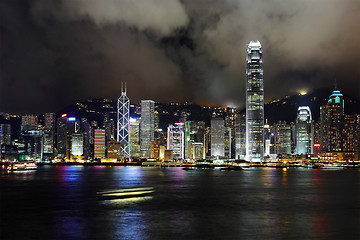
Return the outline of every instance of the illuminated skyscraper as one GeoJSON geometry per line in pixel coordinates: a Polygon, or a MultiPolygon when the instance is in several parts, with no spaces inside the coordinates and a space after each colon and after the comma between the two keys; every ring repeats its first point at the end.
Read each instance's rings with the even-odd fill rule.
{"type": "Polygon", "coordinates": [[[290,155],[291,153],[291,126],[284,121],[280,121],[275,124],[273,129],[275,137],[274,141],[275,149],[275,154],[282,155],[290,155]]]}
{"type": "Polygon", "coordinates": [[[141,103],[141,113],[140,134],[140,153],[141,157],[145,158],[149,158],[151,155],[151,141],[154,141],[155,124],[155,120],[154,107],[155,102],[151,100],[142,100],[141,103]]]}
{"type": "Polygon", "coordinates": [[[249,161],[259,161],[263,158],[264,152],[264,134],[263,130],[264,126],[264,100],[263,77],[263,70],[262,49],[261,45],[259,41],[251,41],[248,46],[247,52],[246,85],[246,159],[249,161]]]}
{"type": "Polygon", "coordinates": [[[45,129],[47,130],[51,130],[52,132],[55,128],[55,113],[45,113],[45,129]]]}
{"type": "Polygon", "coordinates": [[[235,159],[244,159],[246,155],[246,118],[245,114],[237,114],[235,122],[235,159]]]}
{"type": "Polygon", "coordinates": [[[118,100],[117,111],[117,141],[121,143],[121,150],[122,154],[125,158],[130,159],[130,148],[129,141],[130,119],[130,101],[128,97],[126,95],[126,86],[125,84],[125,89],[122,85],[121,91],[121,95],[118,100]]]}
{"type": "Polygon", "coordinates": [[[185,147],[184,140],[185,140],[184,133],[184,123],[175,123],[175,125],[171,125],[168,127],[167,136],[167,149],[172,149],[173,151],[173,158],[176,159],[184,159],[184,151],[185,153],[184,145],[185,147]]]}
{"type": "Polygon", "coordinates": [[[71,137],[71,155],[74,156],[78,157],[83,155],[84,146],[83,148],[84,142],[84,138],[82,133],[73,133],[71,137]]]}
{"type": "Polygon", "coordinates": [[[300,106],[298,109],[296,122],[295,126],[296,136],[296,154],[312,154],[313,152],[313,135],[312,120],[311,111],[309,107],[307,106],[300,106]]]}
{"type": "Polygon", "coordinates": [[[211,156],[217,156],[215,157],[221,156],[221,157],[225,156],[225,148],[224,144],[225,136],[225,132],[224,119],[220,118],[213,118],[211,121],[211,156]]]}
{"type": "Polygon", "coordinates": [[[9,124],[0,124],[0,144],[3,145],[11,145],[11,125],[9,124]]]}
{"type": "Polygon", "coordinates": [[[133,158],[139,158],[140,156],[140,119],[130,118],[130,134],[129,138],[130,150],[130,156],[133,158]]]}
{"type": "Polygon", "coordinates": [[[60,117],[62,118],[58,118],[57,125],[57,152],[59,156],[64,157],[65,157],[66,153],[66,149],[67,131],[67,118],[65,117],[60,117]]]}
{"type": "Polygon", "coordinates": [[[94,134],[94,156],[95,160],[96,158],[100,159],[105,158],[105,129],[95,129],[94,134]]]}
{"type": "Polygon", "coordinates": [[[321,150],[331,152],[342,151],[342,131],[344,120],[344,103],[343,96],[339,90],[334,90],[330,96],[327,104],[320,107],[320,122],[321,134],[320,132],[321,138],[321,150]]]}

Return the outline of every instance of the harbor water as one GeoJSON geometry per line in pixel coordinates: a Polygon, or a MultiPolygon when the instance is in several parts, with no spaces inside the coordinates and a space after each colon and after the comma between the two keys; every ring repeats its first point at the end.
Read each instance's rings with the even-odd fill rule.
{"type": "Polygon", "coordinates": [[[186,172],[181,168],[83,166],[43,166],[34,171],[8,172],[2,169],[0,176],[0,239],[226,239],[360,239],[360,169],[328,170],[296,168],[251,168],[240,171],[221,171],[217,169],[197,169],[186,172]],[[136,188],[154,188],[152,194],[110,199],[103,199],[97,192],[136,188]]]}

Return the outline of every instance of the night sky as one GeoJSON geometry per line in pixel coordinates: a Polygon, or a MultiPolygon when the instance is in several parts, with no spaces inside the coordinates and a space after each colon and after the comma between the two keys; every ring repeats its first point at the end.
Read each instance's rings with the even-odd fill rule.
{"type": "Polygon", "coordinates": [[[0,0],[1,57],[0,62],[0,111],[15,113],[38,113],[57,110],[78,100],[93,98],[118,98],[122,81],[128,82],[128,95],[133,102],[138,102],[142,99],[151,99],[162,102],[190,101],[195,103],[244,107],[245,96],[245,64],[247,44],[252,40],[259,40],[263,46],[265,97],[267,101],[302,91],[323,87],[333,87],[336,78],[340,91],[359,99],[360,80],[360,0],[309,0],[295,1],[273,0],[220,0],[216,1],[190,0],[56,0],[0,0]]]}

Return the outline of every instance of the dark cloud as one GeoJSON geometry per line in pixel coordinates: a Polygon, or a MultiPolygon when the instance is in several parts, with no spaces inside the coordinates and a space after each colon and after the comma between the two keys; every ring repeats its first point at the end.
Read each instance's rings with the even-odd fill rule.
{"type": "Polygon", "coordinates": [[[356,97],[360,88],[360,69],[358,57],[360,53],[360,30],[357,25],[360,21],[360,2],[356,0],[338,0],[298,1],[266,0],[257,1],[245,0],[210,1],[174,0],[133,1],[93,0],[45,0],[19,1],[5,0],[0,2],[1,60],[1,77],[0,111],[21,112],[31,112],[54,111],[78,99],[101,97],[116,98],[119,94],[121,81],[128,81],[128,94],[132,100],[151,99],[158,101],[191,101],[200,103],[229,104],[240,106],[244,105],[246,44],[251,40],[261,40],[264,53],[265,79],[265,93],[268,100],[299,91],[322,87],[331,87],[336,79],[341,90],[356,97]]]}

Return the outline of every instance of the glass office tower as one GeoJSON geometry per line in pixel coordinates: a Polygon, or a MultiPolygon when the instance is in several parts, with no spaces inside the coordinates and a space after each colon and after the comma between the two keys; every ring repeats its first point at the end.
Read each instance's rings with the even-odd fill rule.
{"type": "Polygon", "coordinates": [[[298,109],[296,123],[295,125],[296,129],[296,154],[300,155],[301,154],[312,154],[313,152],[313,139],[312,122],[311,109],[307,106],[300,106],[298,109]]]}
{"type": "Polygon", "coordinates": [[[261,161],[263,157],[264,153],[264,134],[263,130],[264,126],[264,100],[263,77],[263,70],[262,49],[261,45],[259,41],[251,41],[248,46],[247,52],[246,85],[246,161],[261,161]]]}
{"type": "Polygon", "coordinates": [[[155,123],[155,117],[154,108],[155,102],[151,100],[141,100],[141,113],[140,134],[140,153],[141,157],[146,158],[150,158],[151,154],[151,141],[154,141],[155,123]]]}

